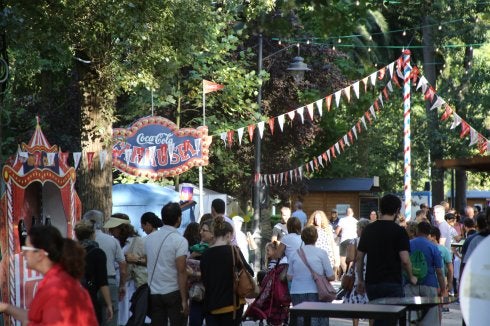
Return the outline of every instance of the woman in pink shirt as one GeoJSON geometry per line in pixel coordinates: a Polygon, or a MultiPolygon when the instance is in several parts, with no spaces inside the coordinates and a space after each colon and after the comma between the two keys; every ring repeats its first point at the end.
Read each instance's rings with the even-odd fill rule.
{"type": "Polygon", "coordinates": [[[38,286],[37,291],[27,311],[6,303],[0,303],[0,311],[30,326],[39,325],[66,326],[72,325],[91,326],[98,324],[89,293],[81,286],[80,279],[84,273],[85,257],[84,249],[74,240],[63,238],[59,230],[52,226],[32,226],[26,241],[26,245],[21,248],[28,267],[44,275],[38,286]]]}

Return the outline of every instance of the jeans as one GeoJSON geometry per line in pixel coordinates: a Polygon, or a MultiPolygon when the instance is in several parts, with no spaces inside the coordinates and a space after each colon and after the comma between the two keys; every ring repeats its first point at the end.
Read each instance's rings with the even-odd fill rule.
{"type": "Polygon", "coordinates": [[[151,326],[167,326],[170,320],[170,326],[183,326],[187,325],[187,317],[182,312],[182,305],[180,291],[175,291],[170,293],[164,294],[151,294],[151,326]]]}
{"type": "MultiPolygon", "coordinates": [[[[306,301],[313,302],[318,302],[318,293],[304,293],[300,294],[291,294],[291,299],[293,306],[306,301]]],[[[329,319],[327,318],[311,318],[311,326],[328,326],[329,324],[329,319]]],[[[297,320],[296,326],[303,326],[304,322],[302,317],[299,317],[297,320]]]]}
{"type": "MultiPolygon", "coordinates": [[[[408,296],[436,297],[438,288],[424,285],[416,285],[408,284],[404,287],[405,295],[408,296]]],[[[439,306],[434,306],[427,311],[423,319],[416,323],[418,324],[416,325],[423,326],[441,325],[441,321],[439,317],[439,306]]],[[[410,322],[418,320],[418,313],[410,312],[410,322]]]]}
{"type": "Polygon", "coordinates": [[[205,317],[203,304],[202,302],[192,301],[191,299],[189,309],[189,326],[201,326],[203,325],[204,317],[205,317]]]}
{"type": "Polygon", "coordinates": [[[98,295],[99,304],[102,308],[102,321],[101,326],[118,326],[119,304],[119,284],[115,277],[108,277],[108,285],[112,304],[113,312],[113,318],[108,321],[107,318],[107,312],[105,302],[99,290],[98,295]]]}
{"type": "MultiPolygon", "coordinates": [[[[402,285],[397,283],[378,283],[376,284],[366,284],[366,290],[369,301],[371,301],[379,298],[394,297],[404,297],[404,293],[402,285]]],[[[374,320],[374,326],[381,326],[390,325],[390,322],[385,320],[374,320]]]]}

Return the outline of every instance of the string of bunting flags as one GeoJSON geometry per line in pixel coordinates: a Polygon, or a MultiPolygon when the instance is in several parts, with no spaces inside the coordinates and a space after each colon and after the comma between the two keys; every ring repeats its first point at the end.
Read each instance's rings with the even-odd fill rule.
{"type": "MultiPolygon", "coordinates": [[[[253,141],[254,132],[258,131],[261,138],[263,138],[264,131],[267,123],[272,136],[276,130],[275,121],[279,124],[280,131],[283,132],[287,116],[292,122],[298,114],[303,124],[305,120],[305,109],[312,121],[314,118],[315,106],[319,116],[323,117],[323,110],[324,104],[328,111],[330,111],[334,100],[337,109],[340,105],[341,98],[344,96],[348,103],[351,99],[351,91],[353,91],[358,100],[359,99],[361,82],[364,84],[364,90],[366,93],[369,84],[375,87],[377,80],[384,80],[387,71],[389,71],[390,77],[399,86],[398,80],[394,77],[395,62],[399,65],[399,60],[392,62],[367,76],[335,92],[315,101],[280,115],[268,118],[266,121],[261,121],[255,124],[251,124],[246,127],[242,127],[235,129],[221,132],[219,135],[225,146],[232,147],[236,133],[238,140],[240,147],[246,130],[248,132],[250,143],[254,142],[253,141]]],[[[381,103],[382,99],[381,93],[378,98],[381,103]]],[[[386,87],[384,91],[387,95],[386,87]]]]}
{"type": "Polygon", "coordinates": [[[460,139],[466,138],[469,134],[470,140],[470,147],[476,144],[481,155],[490,153],[490,141],[475,129],[452,109],[450,105],[439,95],[437,93],[433,86],[429,84],[428,80],[423,76],[421,76],[416,87],[416,91],[420,90],[424,97],[424,99],[429,101],[432,103],[431,110],[443,108],[443,112],[441,116],[441,121],[445,121],[452,117],[453,121],[449,129],[453,130],[461,124],[460,139]]]}

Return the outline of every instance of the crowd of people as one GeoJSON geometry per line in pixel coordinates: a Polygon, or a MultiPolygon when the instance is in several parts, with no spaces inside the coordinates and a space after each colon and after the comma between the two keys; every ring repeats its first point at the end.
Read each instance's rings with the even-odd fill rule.
{"type": "MultiPolygon", "coordinates": [[[[457,295],[459,279],[471,253],[490,232],[490,208],[476,214],[473,207],[466,207],[462,216],[445,202],[431,208],[422,203],[414,219],[406,221],[400,213],[402,202],[397,196],[389,194],[380,199],[379,211],[371,211],[367,218],[355,218],[353,209],[347,208],[345,216],[339,217],[336,209],[331,210],[329,216],[319,209],[308,217],[301,202],[296,202],[294,212],[287,206],[281,207],[281,221],[273,226],[271,240],[265,247],[264,267],[256,275],[260,290],[254,299],[241,298],[236,291],[236,272],[243,269],[253,276],[255,271],[249,264],[249,250],[255,246],[242,230],[243,218],[238,216],[231,219],[225,215],[225,203],[220,199],[213,200],[210,214],[205,214],[196,222],[189,223],[183,234],[178,232],[183,217],[179,203],[169,203],[161,209],[161,218],[150,212],[143,214],[139,220],[146,237],[139,236],[126,213],[117,213],[106,219],[101,211],[88,210],[74,228],[76,241],[64,238],[55,227],[36,225],[31,228],[22,251],[28,267],[44,275],[28,311],[0,302],[0,311],[30,325],[131,325],[147,323],[153,325],[239,325],[243,319],[265,319],[269,325],[287,325],[290,306],[306,301],[320,301],[314,275],[320,275],[330,281],[342,280],[344,304],[365,303],[385,297],[457,295]],[[150,293],[148,315],[145,307],[138,323],[134,323],[135,311],[130,309],[132,296],[147,283],[150,293]],[[420,260],[424,262],[421,269],[417,264],[420,260]]],[[[420,325],[441,325],[441,310],[436,305],[419,321],[420,325]]],[[[328,325],[328,319],[312,318],[312,325],[328,325]]],[[[384,321],[376,319],[369,324],[383,325],[384,321]]],[[[358,320],[353,320],[353,326],[358,325],[358,320]]]]}

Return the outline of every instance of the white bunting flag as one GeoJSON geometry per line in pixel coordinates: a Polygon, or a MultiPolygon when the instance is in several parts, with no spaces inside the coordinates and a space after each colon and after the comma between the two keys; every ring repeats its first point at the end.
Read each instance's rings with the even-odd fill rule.
{"type": "Polygon", "coordinates": [[[335,143],[335,145],[334,145],[336,150],[338,154],[341,154],[340,149],[339,143],[337,143],[339,142],[335,143]]]}
{"type": "Polygon", "coordinates": [[[321,166],[324,167],[323,162],[322,154],[321,156],[320,154],[317,158],[318,161],[321,166]]]}
{"type": "Polygon", "coordinates": [[[354,135],[356,139],[358,138],[357,133],[356,127],[354,127],[356,126],[352,127],[351,131],[352,130],[354,135]]]}
{"type": "Polygon", "coordinates": [[[284,114],[281,115],[277,117],[277,119],[282,133],[283,130],[283,127],[285,122],[285,118],[284,114]]]}
{"type": "Polygon", "coordinates": [[[80,152],[73,152],[74,165],[75,169],[77,169],[79,165],[81,158],[82,153],[80,152]]]}
{"type": "Polygon", "coordinates": [[[381,93],[378,97],[379,100],[381,104],[381,106],[385,106],[384,105],[382,94],[381,93]]]}
{"type": "Polygon", "coordinates": [[[442,97],[438,96],[436,100],[433,105],[432,105],[430,109],[431,111],[436,108],[440,108],[442,105],[446,103],[444,99],[442,97]]]}
{"type": "Polygon", "coordinates": [[[336,92],[335,93],[335,99],[337,108],[338,108],[340,104],[341,90],[340,90],[336,92]]]}
{"type": "Polygon", "coordinates": [[[359,81],[356,81],[353,85],[352,84],[353,88],[355,94],[358,100],[359,98],[359,81]]]}
{"type": "MultiPolygon", "coordinates": [[[[99,159],[100,167],[101,171],[104,167],[107,159],[107,150],[103,149],[99,154],[99,159]]],[[[151,146],[154,147],[155,149],[155,146],[151,146]]],[[[153,154],[154,156],[154,151],[153,154]]]]}
{"type": "Polygon", "coordinates": [[[261,139],[263,138],[263,135],[265,123],[266,122],[262,121],[257,124],[259,130],[259,134],[261,139]]]}
{"type": "Polygon", "coordinates": [[[370,112],[376,120],[376,117],[377,119],[373,105],[371,105],[369,109],[370,112]]]}
{"type": "Polygon", "coordinates": [[[227,142],[226,144],[227,138],[227,132],[221,132],[220,135],[220,139],[224,142],[224,146],[226,146],[227,142]]]}
{"type": "Polygon", "coordinates": [[[299,107],[301,108],[296,109],[296,112],[300,115],[302,124],[304,124],[304,107],[299,107]]]}
{"type": "Polygon", "coordinates": [[[460,125],[462,120],[460,116],[454,112],[453,113],[453,122],[450,128],[451,129],[455,129],[456,127],[460,125]]]}
{"type": "Polygon", "coordinates": [[[322,117],[323,111],[323,99],[320,99],[315,102],[317,106],[317,107],[320,117],[322,117]]]}
{"type": "Polygon", "coordinates": [[[421,86],[422,88],[422,93],[424,93],[425,94],[427,87],[428,82],[426,78],[423,76],[421,76],[417,85],[416,90],[418,90],[421,86]]]}
{"type": "Polygon", "coordinates": [[[329,162],[333,161],[331,159],[331,155],[330,150],[327,150],[326,152],[328,159],[329,162]]]}
{"type": "Polygon", "coordinates": [[[237,130],[239,141],[239,145],[241,145],[242,139],[244,132],[244,127],[242,127],[237,130]]]}
{"type": "Polygon", "coordinates": [[[373,72],[370,76],[369,75],[372,86],[375,86],[376,84],[377,75],[377,71],[375,72],[373,72]]]}
{"type": "Polygon", "coordinates": [[[388,65],[388,69],[390,73],[390,79],[393,78],[394,62],[393,62],[388,65]]]}
{"type": "Polygon", "coordinates": [[[387,87],[390,93],[393,92],[393,88],[392,85],[391,80],[387,83],[387,87]]]}
{"type": "Polygon", "coordinates": [[[347,134],[343,136],[344,143],[348,146],[350,146],[350,143],[349,143],[347,134]]]}
{"type": "Polygon", "coordinates": [[[310,171],[312,171],[313,173],[314,169],[314,162],[312,161],[309,162],[310,167],[310,171]]]}
{"type": "Polygon", "coordinates": [[[289,174],[291,182],[293,181],[293,171],[291,170],[290,169],[289,174]]]}
{"type": "Polygon", "coordinates": [[[55,157],[56,153],[48,152],[47,154],[48,166],[53,166],[54,164],[55,157]]]}
{"type": "Polygon", "coordinates": [[[298,168],[299,174],[300,179],[302,179],[303,171],[303,166],[301,166],[298,168]]]}
{"type": "Polygon", "coordinates": [[[367,90],[368,83],[369,77],[364,77],[362,80],[362,81],[364,85],[365,91],[367,90]]]}
{"type": "Polygon", "coordinates": [[[470,127],[470,142],[469,146],[472,146],[478,142],[478,135],[479,133],[472,127],[470,127]]]}
{"type": "Polygon", "coordinates": [[[367,130],[368,129],[365,121],[365,117],[363,116],[361,119],[362,124],[363,124],[365,129],[367,130]]]}

